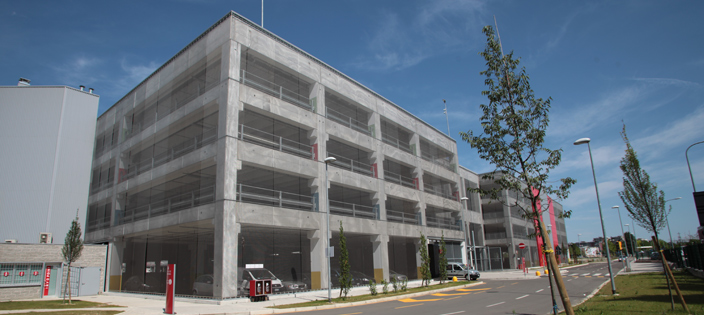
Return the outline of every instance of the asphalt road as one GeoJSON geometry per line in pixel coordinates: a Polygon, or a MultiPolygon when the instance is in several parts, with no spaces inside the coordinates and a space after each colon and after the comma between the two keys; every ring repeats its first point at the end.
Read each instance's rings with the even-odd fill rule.
{"type": "MultiPolygon", "coordinates": [[[[420,315],[488,314],[550,314],[552,305],[548,277],[542,277],[538,279],[524,280],[485,280],[483,284],[466,288],[393,301],[351,307],[305,312],[299,312],[303,314],[328,315],[356,315],[379,314],[420,315]]],[[[564,270],[562,274],[573,305],[581,301],[601,284],[609,279],[607,263],[593,263],[588,265],[564,270]]],[[[614,262],[612,266],[615,274],[622,268],[622,263],[614,262]]],[[[559,293],[555,289],[555,298],[560,311],[563,305],[559,298],[559,293]]]]}

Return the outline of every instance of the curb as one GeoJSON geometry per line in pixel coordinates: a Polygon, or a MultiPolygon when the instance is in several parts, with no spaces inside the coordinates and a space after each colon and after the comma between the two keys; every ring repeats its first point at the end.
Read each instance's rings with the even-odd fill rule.
{"type": "Polygon", "coordinates": [[[270,314],[290,313],[308,311],[323,310],[341,308],[385,302],[425,295],[441,292],[454,290],[460,288],[464,288],[478,285],[485,284],[482,280],[474,283],[458,286],[432,290],[428,291],[406,294],[390,297],[386,297],[370,300],[346,303],[339,303],[328,305],[282,309],[274,309],[258,310],[246,312],[230,313],[225,314],[247,314],[251,315],[270,314]]]}

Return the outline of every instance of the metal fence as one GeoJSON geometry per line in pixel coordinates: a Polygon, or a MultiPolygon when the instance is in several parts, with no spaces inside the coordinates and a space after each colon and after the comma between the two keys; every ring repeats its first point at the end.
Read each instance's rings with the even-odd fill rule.
{"type": "Polygon", "coordinates": [[[291,140],[275,135],[250,127],[241,124],[238,137],[239,139],[265,147],[277,150],[283,152],[307,158],[313,159],[315,156],[314,150],[312,146],[291,140]]]}
{"type": "Polygon", "coordinates": [[[310,103],[309,97],[287,89],[280,85],[257,76],[244,70],[241,70],[242,73],[241,78],[241,82],[246,85],[254,88],[272,96],[288,102],[299,107],[312,111],[313,109],[310,103]]]}

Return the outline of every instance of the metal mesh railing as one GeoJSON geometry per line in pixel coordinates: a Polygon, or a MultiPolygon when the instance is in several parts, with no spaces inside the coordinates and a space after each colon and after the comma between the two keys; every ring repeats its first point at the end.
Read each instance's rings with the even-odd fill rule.
{"type": "Polygon", "coordinates": [[[382,133],[382,141],[387,144],[388,144],[408,153],[414,154],[413,153],[413,152],[410,145],[407,141],[403,142],[400,140],[384,133],[382,133]]]}
{"type": "Polygon", "coordinates": [[[354,217],[370,219],[378,219],[378,215],[374,207],[361,205],[356,204],[330,200],[330,213],[335,214],[354,217]]]}
{"type": "Polygon", "coordinates": [[[203,132],[203,134],[193,137],[191,141],[184,141],[177,145],[169,148],[166,151],[151,157],[128,165],[126,173],[122,176],[120,180],[123,181],[173,160],[194,151],[215,141],[217,136],[217,128],[211,128],[203,132]]]}
{"type": "Polygon", "coordinates": [[[487,220],[490,219],[495,219],[504,218],[504,213],[502,212],[484,212],[483,215],[483,219],[487,220]]]}
{"type": "Polygon", "coordinates": [[[485,239],[490,240],[499,239],[503,239],[507,238],[507,233],[505,232],[497,232],[495,233],[485,233],[485,239]]]}
{"type": "Polygon", "coordinates": [[[244,70],[241,70],[242,73],[241,78],[241,82],[246,85],[254,88],[272,96],[288,102],[302,108],[312,111],[312,107],[308,96],[299,94],[293,91],[287,89],[282,86],[264,79],[244,70]]]}
{"type": "Polygon", "coordinates": [[[446,229],[461,230],[461,221],[452,219],[436,217],[428,216],[426,218],[426,225],[430,227],[444,228],[446,229]]]}
{"type": "Polygon", "coordinates": [[[424,192],[439,196],[444,198],[453,200],[457,201],[457,198],[451,194],[449,194],[445,192],[440,189],[436,189],[432,186],[426,184],[425,186],[424,184],[424,192]]]}
{"type": "Polygon", "coordinates": [[[405,212],[389,210],[387,208],[386,215],[387,221],[393,222],[397,222],[406,224],[410,224],[419,225],[419,214],[405,213],[405,212]]]}
{"type": "Polygon", "coordinates": [[[414,180],[411,178],[407,177],[388,171],[384,170],[384,180],[390,182],[411,188],[415,189],[416,187],[414,180]]]}
{"type": "Polygon", "coordinates": [[[295,155],[311,159],[315,157],[313,147],[309,145],[301,143],[268,133],[251,127],[240,124],[239,139],[265,147],[295,155]]]}
{"type": "Polygon", "coordinates": [[[184,192],[156,200],[147,204],[134,207],[127,206],[124,211],[116,210],[115,224],[118,225],[126,223],[133,222],[183,210],[197,206],[211,203],[215,201],[215,186],[214,185],[199,189],[188,192],[184,192]]]}
{"type": "Polygon", "coordinates": [[[268,205],[278,207],[309,211],[314,211],[315,204],[314,201],[314,197],[310,195],[303,195],[268,189],[240,184],[237,184],[237,200],[241,202],[268,205]]]}
{"type": "Polygon", "coordinates": [[[450,161],[451,157],[440,157],[421,152],[421,158],[432,163],[439,165],[451,171],[454,171],[453,166],[450,161]]]}
{"type": "Polygon", "coordinates": [[[328,155],[336,158],[336,161],[331,163],[331,165],[340,168],[352,171],[353,172],[373,177],[375,176],[373,169],[371,165],[340,156],[332,153],[328,151],[328,155]]]}
{"type": "Polygon", "coordinates": [[[328,107],[326,110],[326,117],[352,129],[371,136],[371,132],[369,129],[369,125],[365,122],[361,122],[355,119],[328,107]]]}

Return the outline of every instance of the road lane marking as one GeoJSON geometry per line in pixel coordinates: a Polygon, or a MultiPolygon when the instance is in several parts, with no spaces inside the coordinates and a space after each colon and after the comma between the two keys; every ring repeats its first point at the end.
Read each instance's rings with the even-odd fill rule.
{"type": "Polygon", "coordinates": [[[455,312],[442,314],[439,315],[451,315],[456,314],[463,313],[466,311],[459,311],[455,312]]]}
{"type": "Polygon", "coordinates": [[[497,303],[486,306],[487,308],[495,306],[506,303],[504,302],[501,302],[497,303]]]}
{"type": "Polygon", "coordinates": [[[355,312],[357,313],[353,313],[341,314],[342,315],[353,315],[362,314],[362,312],[355,312]]]}
{"type": "Polygon", "coordinates": [[[587,277],[592,277],[590,276],[584,276],[587,277]]]}
{"type": "Polygon", "coordinates": [[[597,276],[600,278],[604,278],[604,276],[597,276]]]}
{"type": "Polygon", "coordinates": [[[497,289],[504,288],[506,286],[499,286],[501,287],[497,287],[497,289]]]}
{"type": "Polygon", "coordinates": [[[584,273],[586,274],[582,274],[582,276],[587,276],[591,274],[589,273],[584,273]]]}
{"type": "Polygon", "coordinates": [[[593,276],[599,276],[602,274],[600,273],[597,273],[593,274],[593,276]]]}
{"type": "Polygon", "coordinates": [[[400,299],[399,301],[406,303],[417,302],[429,302],[443,300],[441,299],[430,299],[418,300],[410,298],[406,298],[408,299],[400,299]]]}
{"type": "Polygon", "coordinates": [[[455,299],[460,298],[463,296],[458,296],[456,297],[455,297],[444,299],[445,301],[455,299]]]}
{"type": "Polygon", "coordinates": [[[513,285],[518,284],[518,282],[517,282],[513,283],[510,284],[513,285]]]}
{"type": "Polygon", "coordinates": [[[480,291],[489,290],[492,288],[479,288],[477,289],[458,289],[455,291],[461,291],[465,292],[472,291],[480,291]]]}
{"type": "Polygon", "coordinates": [[[530,295],[523,295],[525,296],[517,297],[516,300],[522,299],[529,296],[530,295]]]}
{"type": "Polygon", "coordinates": [[[395,307],[395,309],[399,309],[404,308],[413,307],[417,306],[424,305],[424,303],[418,303],[420,304],[409,305],[405,306],[395,307]]]}
{"type": "Polygon", "coordinates": [[[452,296],[463,295],[467,295],[471,293],[434,293],[433,296],[452,296]]]}
{"type": "Polygon", "coordinates": [[[537,290],[536,293],[542,292],[544,289],[539,289],[541,290],[537,290]]]}

